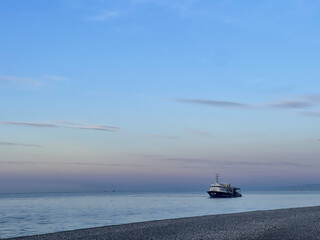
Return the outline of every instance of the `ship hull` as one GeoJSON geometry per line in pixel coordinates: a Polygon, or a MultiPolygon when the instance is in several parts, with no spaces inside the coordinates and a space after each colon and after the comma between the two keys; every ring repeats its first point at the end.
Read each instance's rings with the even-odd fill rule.
{"type": "Polygon", "coordinates": [[[239,193],[228,193],[216,191],[207,191],[207,192],[211,198],[228,198],[241,197],[243,196],[239,193]]]}

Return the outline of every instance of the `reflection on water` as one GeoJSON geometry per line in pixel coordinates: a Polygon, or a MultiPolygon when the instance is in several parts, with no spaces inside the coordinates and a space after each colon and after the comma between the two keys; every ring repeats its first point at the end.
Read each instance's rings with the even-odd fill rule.
{"type": "Polygon", "coordinates": [[[35,194],[0,194],[0,238],[30,235],[76,229],[143,221],[193,216],[261,210],[320,205],[320,192],[244,192],[242,198],[219,199],[210,199],[205,192],[195,193],[57,193],[35,194]]]}

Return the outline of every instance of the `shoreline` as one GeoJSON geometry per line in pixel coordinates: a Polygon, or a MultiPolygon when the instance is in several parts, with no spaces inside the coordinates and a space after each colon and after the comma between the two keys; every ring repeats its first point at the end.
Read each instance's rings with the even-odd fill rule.
{"type": "Polygon", "coordinates": [[[192,239],[213,239],[217,240],[221,239],[257,239],[261,240],[268,239],[320,239],[320,206],[306,207],[256,211],[237,213],[213,215],[150,221],[91,228],[82,229],[53,233],[30,236],[26,236],[10,238],[6,238],[6,240],[56,240],[61,239],[65,240],[82,239],[98,240],[109,239],[119,239],[123,240],[130,239],[192,239]]]}

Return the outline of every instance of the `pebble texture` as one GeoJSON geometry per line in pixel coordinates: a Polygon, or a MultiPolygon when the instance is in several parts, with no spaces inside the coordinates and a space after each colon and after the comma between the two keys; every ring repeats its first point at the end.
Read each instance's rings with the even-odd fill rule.
{"type": "Polygon", "coordinates": [[[110,226],[84,229],[62,232],[25,237],[11,238],[17,240],[99,240],[110,239],[129,240],[133,239],[142,240],[158,240],[162,239],[167,240],[174,240],[200,239],[205,240],[209,239],[220,240],[246,240],[250,239],[265,240],[305,240],[320,240],[320,206],[314,207],[297,208],[274,210],[247,212],[243,213],[227,214],[164,220],[136,223],[110,226]]]}

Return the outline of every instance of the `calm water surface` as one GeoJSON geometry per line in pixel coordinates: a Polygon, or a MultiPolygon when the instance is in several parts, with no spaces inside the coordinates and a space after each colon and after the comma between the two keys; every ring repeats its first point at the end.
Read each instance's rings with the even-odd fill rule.
{"type": "Polygon", "coordinates": [[[244,193],[242,198],[220,199],[211,199],[207,197],[206,193],[200,192],[195,193],[57,193],[35,194],[0,194],[0,238],[30,235],[76,229],[144,221],[173,218],[248,211],[310,206],[316,206],[320,205],[320,192],[250,192],[244,193]]]}

